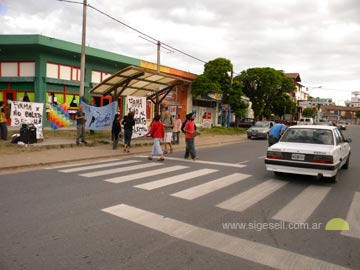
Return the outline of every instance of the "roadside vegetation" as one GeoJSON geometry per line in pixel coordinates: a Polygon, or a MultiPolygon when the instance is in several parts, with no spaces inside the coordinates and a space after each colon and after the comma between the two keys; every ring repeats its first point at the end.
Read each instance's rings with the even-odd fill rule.
{"type": "MultiPolygon", "coordinates": [[[[28,148],[21,145],[10,143],[10,140],[13,134],[19,133],[19,130],[9,130],[8,135],[8,140],[6,141],[0,140],[0,154],[20,153],[27,151],[39,151],[44,149],[38,147],[32,147],[28,148]]],[[[240,128],[212,127],[214,128],[200,128],[201,136],[227,135],[231,135],[232,136],[237,135],[241,135],[246,133],[246,129],[240,128]]],[[[43,132],[44,140],[51,138],[58,138],[69,139],[69,140],[73,139],[75,144],[76,134],[76,129],[60,129],[55,131],[46,128],[43,132]]],[[[111,142],[111,134],[110,130],[98,131],[91,133],[88,129],[86,132],[86,139],[92,142],[92,145],[102,144],[111,142]]]]}
{"type": "Polygon", "coordinates": [[[214,127],[212,128],[201,128],[200,130],[201,134],[206,136],[207,135],[239,135],[244,134],[246,133],[246,129],[242,128],[236,128],[230,127],[232,128],[220,127],[214,127]]]}

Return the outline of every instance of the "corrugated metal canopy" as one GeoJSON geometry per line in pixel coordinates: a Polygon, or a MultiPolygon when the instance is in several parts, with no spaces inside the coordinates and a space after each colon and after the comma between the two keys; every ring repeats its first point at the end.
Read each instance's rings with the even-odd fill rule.
{"type": "Polygon", "coordinates": [[[162,73],[158,73],[155,71],[143,68],[133,66],[129,66],[110,76],[90,90],[91,95],[99,95],[103,96],[110,95],[116,98],[122,95],[125,96],[149,96],[166,89],[172,88],[174,86],[185,83],[189,83],[192,82],[181,77],[180,77],[162,73]]]}

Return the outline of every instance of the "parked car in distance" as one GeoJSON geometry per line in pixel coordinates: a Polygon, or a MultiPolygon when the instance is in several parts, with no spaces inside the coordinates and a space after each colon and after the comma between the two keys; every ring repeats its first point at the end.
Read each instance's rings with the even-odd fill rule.
{"type": "Polygon", "coordinates": [[[332,125],[332,122],[327,120],[321,119],[318,121],[314,122],[314,125],[323,125],[328,126],[332,125]]]}
{"type": "Polygon", "coordinates": [[[300,125],[313,125],[314,123],[314,122],[313,118],[307,117],[303,118],[300,118],[297,124],[300,125]]]}
{"type": "Polygon", "coordinates": [[[243,118],[245,119],[241,119],[238,125],[238,127],[243,128],[248,128],[254,125],[254,124],[256,120],[253,118],[243,118]]]}
{"type": "Polygon", "coordinates": [[[347,126],[347,125],[346,121],[339,121],[338,120],[337,127],[342,130],[346,130],[347,126]]]}
{"type": "Polygon", "coordinates": [[[253,138],[257,138],[268,139],[268,135],[271,128],[274,124],[272,121],[257,121],[259,122],[255,122],[255,124],[247,130],[247,136],[249,139],[253,138]]]}
{"type": "Polygon", "coordinates": [[[265,161],[267,171],[272,171],[276,174],[287,173],[306,175],[321,177],[327,177],[330,182],[336,183],[338,171],[342,168],[347,169],[349,166],[351,151],[350,145],[351,139],[345,139],[341,131],[335,126],[311,125],[304,125],[300,126],[292,126],[287,129],[279,142],[273,145],[268,148],[265,161]]]}

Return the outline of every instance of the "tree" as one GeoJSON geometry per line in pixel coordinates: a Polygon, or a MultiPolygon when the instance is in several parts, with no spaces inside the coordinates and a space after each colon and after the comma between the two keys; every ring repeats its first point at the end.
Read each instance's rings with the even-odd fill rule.
{"type": "Polygon", "coordinates": [[[360,110],[358,111],[356,111],[355,114],[357,118],[360,118],[360,110]]]}
{"type": "Polygon", "coordinates": [[[305,108],[302,113],[302,116],[307,117],[312,117],[314,113],[314,109],[312,108],[305,108]]]}
{"type": "Polygon", "coordinates": [[[235,115],[238,122],[238,117],[242,117],[248,105],[240,97],[244,95],[241,89],[241,82],[233,82],[232,79],[233,66],[230,60],[223,58],[218,58],[208,62],[204,66],[204,73],[200,75],[192,82],[191,87],[191,91],[194,99],[200,96],[209,94],[210,93],[218,93],[222,95],[222,103],[230,104],[231,110],[235,115]]]}
{"type": "Polygon", "coordinates": [[[210,93],[218,93],[223,94],[228,91],[231,86],[231,79],[230,75],[233,69],[233,66],[229,59],[222,58],[217,58],[217,59],[210,61],[204,65],[204,72],[200,75],[192,82],[191,87],[192,94],[194,99],[199,96],[206,95],[210,93]]]}
{"type": "Polygon", "coordinates": [[[273,102],[273,106],[272,111],[274,115],[281,116],[281,117],[285,115],[286,114],[292,114],[292,115],[296,114],[297,108],[296,103],[292,101],[288,93],[283,92],[282,94],[275,98],[273,102]]]}
{"type": "Polygon", "coordinates": [[[284,115],[288,111],[294,110],[294,106],[291,102],[290,98],[285,97],[289,92],[295,88],[294,82],[289,78],[287,77],[281,72],[269,67],[263,68],[251,68],[245,71],[242,71],[240,75],[234,79],[241,82],[243,93],[249,98],[252,103],[252,108],[254,111],[255,118],[260,118],[265,117],[270,118],[272,114],[284,115]]]}

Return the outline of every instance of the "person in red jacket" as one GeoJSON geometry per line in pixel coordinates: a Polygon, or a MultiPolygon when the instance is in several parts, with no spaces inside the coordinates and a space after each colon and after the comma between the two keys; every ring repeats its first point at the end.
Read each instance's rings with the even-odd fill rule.
{"type": "Polygon", "coordinates": [[[144,135],[147,136],[151,135],[154,140],[154,141],[151,154],[148,158],[149,160],[153,160],[153,156],[157,156],[160,155],[159,161],[164,161],[164,155],[160,145],[160,140],[162,140],[163,139],[165,134],[164,127],[163,123],[160,120],[160,115],[156,115],[151,125],[150,130],[144,135]]]}

